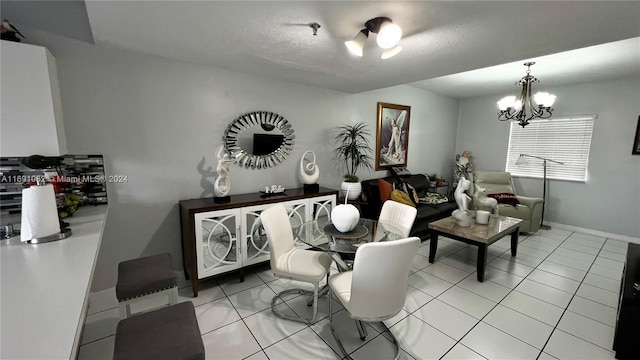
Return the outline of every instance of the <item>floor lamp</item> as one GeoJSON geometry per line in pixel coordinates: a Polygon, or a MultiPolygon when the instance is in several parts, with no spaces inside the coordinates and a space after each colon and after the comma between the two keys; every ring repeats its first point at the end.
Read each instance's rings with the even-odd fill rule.
{"type": "Polygon", "coordinates": [[[543,160],[543,205],[541,219],[540,228],[547,230],[551,229],[551,227],[543,224],[544,218],[545,209],[547,201],[546,200],[546,176],[547,162],[552,162],[557,164],[564,165],[564,163],[549,159],[541,157],[525,154],[520,154],[518,160],[516,161],[516,165],[522,165],[527,163],[527,157],[532,158],[543,160]]]}

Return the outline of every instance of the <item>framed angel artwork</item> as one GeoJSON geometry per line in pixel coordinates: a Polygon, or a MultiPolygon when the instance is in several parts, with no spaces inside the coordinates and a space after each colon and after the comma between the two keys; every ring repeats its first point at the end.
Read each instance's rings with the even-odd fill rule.
{"type": "Polygon", "coordinates": [[[376,157],[375,170],[383,170],[397,166],[407,166],[407,160],[409,133],[410,115],[411,106],[409,106],[378,102],[377,105],[377,123],[376,146],[376,157]]]}

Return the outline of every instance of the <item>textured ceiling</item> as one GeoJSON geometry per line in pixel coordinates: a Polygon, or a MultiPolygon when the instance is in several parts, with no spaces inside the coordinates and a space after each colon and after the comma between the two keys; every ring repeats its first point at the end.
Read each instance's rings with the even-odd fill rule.
{"type": "Polygon", "coordinates": [[[533,59],[538,62],[531,71],[546,84],[560,85],[564,81],[573,82],[625,76],[640,73],[640,54],[638,48],[640,33],[640,1],[598,1],[386,1],[92,1],[85,2],[91,33],[96,44],[123,48],[176,60],[219,67],[235,71],[347,92],[356,93],[401,84],[410,84],[457,97],[469,97],[489,91],[497,92],[500,83],[509,88],[524,73],[523,61],[533,59]],[[386,15],[403,28],[402,53],[390,59],[381,61],[373,33],[367,41],[362,59],[349,55],[343,43],[355,36],[367,19],[386,15]],[[569,51],[631,38],[629,43],[592,48],[586,53],[569,51]],[[322,25],[315,37],[307,24],[317,22],[322,25]],[[484,72],[472,72],[483,68],[490,68],[484,72]],[[497,85],[483,86],[488,81],[497,85]],[[506,68],[496,66],[506,64],[506,68]]]}

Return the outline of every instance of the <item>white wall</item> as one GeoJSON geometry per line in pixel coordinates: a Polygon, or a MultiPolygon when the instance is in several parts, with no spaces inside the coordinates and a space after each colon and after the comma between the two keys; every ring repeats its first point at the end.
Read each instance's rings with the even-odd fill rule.
{"type": "MultiPolygon", "coordinates": [[[[96,46],[26,28],[28,40],[48,47],[56,58],[69,153],[104,154],[107,174],[128,176],[128,183],[108,184],[109,212],[93,284],[93,291],[114,286],[118,261],[165,251],[173,253],[175,269],[182,268],[178,200],[211,196],[214,176],[202,177],[197,165],[204,159],[204,170],[215,172],[215,148],[220,144],[224,128],[236,117],[247,112],[261,110],[276,112],[291,122],[297,136],[293,155],[275,169],[251,170],[231,166],[232,194],[260,191],[265,185],[280,184],[287,188],[299,187],[296,171],[300,156],[309,148],[316,152],[321,171],[320,186],[338,188],[343,175],[334,170],[330,159],[332,128],[345,123],[363,121],[368,123],[372,134],[376,133],[376,110],[378,101],[412,106],[410,129],[409,168],[414,172],[451,172],[458,113],[458,101],[408,86],[401,86],[355,95],[235,73],[215,68],[177,62],[116,49],[96,46]]],[[[362,180],[388,174],[381,172],[374,174],[360,173],[362,180]]]]}
{"type": "MultiPolygon", "coordinates": [[[[625,79],[544,89],[558,96],[554,111],[555,116],[586,114],[598,114],[593,133],[588,169],[588,180],[584,183],[550,180],[547,190],[548,201],[544,220],[578,227],[638,238],[640,234],[640,155],[631,155],[633,140],[640,113],[640,76],[625,79]]],[[[473,152],[475,169],[504,171],[509,134],[509,122],[498,122],[496,101],[506,94],[468,99],[460,102],[458,138],[456,144],[457,153],[467,149],[473,152]]],[[[518,192],[528,196],[542,196],[542,180],[517,178],[516,185],[518,192]]]]}

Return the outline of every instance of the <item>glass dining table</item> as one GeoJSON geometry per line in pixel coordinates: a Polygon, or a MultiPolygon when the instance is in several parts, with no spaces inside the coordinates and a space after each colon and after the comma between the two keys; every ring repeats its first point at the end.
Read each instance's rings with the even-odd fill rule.
{"type": "Polygon", "coordinates": [[[397,233],[374,220],[361,218],[356,226],[352,231],[346,232],[339,232],[333,225],[328,217],[319,217],[316,219],[293,227],[294,236],[297,246],[308,247],[318,250],[337,254],[344,258],[353,258],[359,246],[369,242],[392,240],[401,238],[397,233]]]}

